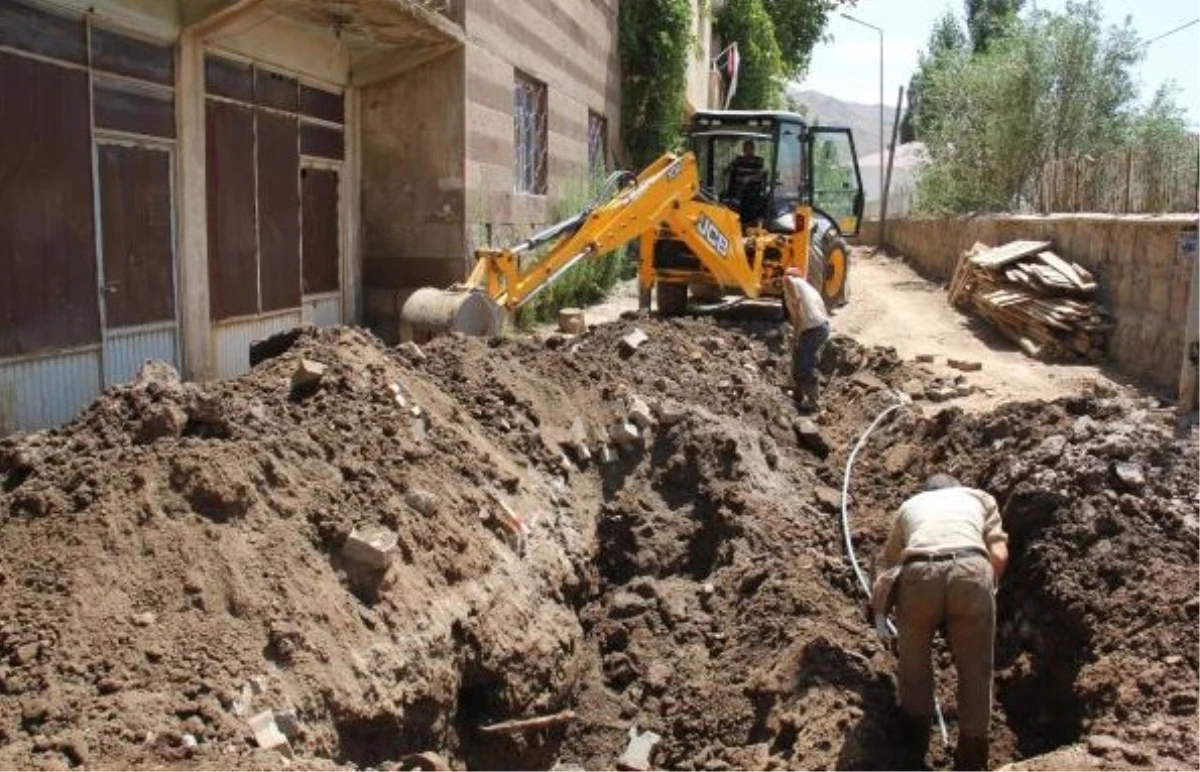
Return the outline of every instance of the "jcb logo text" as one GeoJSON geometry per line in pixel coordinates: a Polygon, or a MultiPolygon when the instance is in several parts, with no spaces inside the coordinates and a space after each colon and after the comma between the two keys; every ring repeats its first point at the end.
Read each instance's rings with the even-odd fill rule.
{"type": "Polygon", "coordinates": [[[723,257],[727,257],[729,246],[729,240],[712,220],[705,215],[701,215],[697,221],[696,229],[700,236],[723,257]]]}

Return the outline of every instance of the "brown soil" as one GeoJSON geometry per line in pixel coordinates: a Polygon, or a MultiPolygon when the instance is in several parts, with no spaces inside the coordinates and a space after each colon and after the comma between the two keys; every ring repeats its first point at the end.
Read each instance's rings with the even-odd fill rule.
{"type": "MultiPolygon", "coordinates": [[[[426,347],[424,363],[352,329],[307,331],[244,378],[210,385],[180,384],[162,370],[104,394],[79,420],[59,430],[0,441],[0,767],[395,767],[410,752],[437,750],[457,768],[612,767],[633,725],[662,734],[653,763],[664,768],[894,768],[892,654],[872,633],[843,553],[835,512],[847,449],[899,386],[923,372],[891,352],[836,339],[826,360],[830,384],[819,423],[825,447],[798,434],[796,413],[778,384],[786,367],[781,326],[765,319],[664,321],[643,317],[602,326],[577,339],[439,340],[426,347]],[[571,425],[578,418],[597,428],[625,415],[624,396],[643,397],[664,420],[609,465],[575,462],[571,425]],[[399,537],[391,570],[364,583],[341,550],[352,530],[375,528],[399,537]],[[293,760],[255,747],[249,715],[294,707],[302,724],[293,760]],[[574,708],[575,722],[522,735],[482,735],[480,725],[574,708]],[[330,366],[318,388],[293,393],[289,378],[302,356],[330,366]],[[524,521],[519,541],[501,526],[502,501],[524,521]],[[630,356],[618,343],[636,324],[650,339],[630,356]]],[[[992,753],[997,763],[1024,758],[1100,733],[1120,739],[1112,764],[1197,765],[1196,439],[1173,441],[1159,412],[1124,394],[1009,405],[985,414],[903,412],[877,430],[854,472],[852,510],[856,541],[867,563],[886,533],[889,513],[929,470],[945,468],[997,494],[1013,537],[1013,566],[1000,589],[999,669],[992,753]]],[[[943,695],[953,734],[952,666],[942,655],[943,695]]]]}

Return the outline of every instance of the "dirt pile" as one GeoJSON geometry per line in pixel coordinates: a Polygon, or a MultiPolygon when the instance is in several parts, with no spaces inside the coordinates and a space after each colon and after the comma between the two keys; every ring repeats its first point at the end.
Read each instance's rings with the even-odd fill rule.
{"type": "MultiPolygon", "coordinates": [[[[890,767],[893,656],[871,633],[842,551],[836,515],[845,450],[898,389],[927,375],[891,352],[836,339],[827,358],[827,409],[816,421],[798,416],[780,386],[788,357],[780,324],[760,319],[661,321],[644,317],[600,327],[578,338],[435,341],[423,350],[388,350],[357,330],[308,331],[283,341],[245,378],[197,387],[156,369],[132,386],[112,390],[63,430],[0,442],[0,766],[399,766],[413,752],[435,750],[461,768],[612,767],[633,726],[662,735],[652,760],[664,768],[890,767]],[[550,714],[567,707],[576,720],[528,733],[481,733],[492,722],[550,714]],[[291,378],[302,358],[328,367],[317,386],[293,390],[291,378]],[[289,745],[262,750],[250,723],[263,713],[289,745]],[[649,339],[634,348],[622,341],[637,326],[649,339]]],[[[1197,745],[1180,734],[1196,688],[1195,569],[1195,450],[1156,432],[1157,415],[1134,416],[1119,398],[1082,398],[1066,403],[1014,406],[990,416],[907,411],[878,430],[855,475],[854,536],[868,558],[885,534],[889,512],[930,468],[947,466],[1007,501],[1015,564],[1001,591],[1000,677],[993,757],[1007,762],[1100,732],[1115,734],[1112,754],[1145,754],[1140,763],[1196,763],[1197,745]]]]}
{"type": "Polygon", "coordinates": [[[577,590],[587,541],[568,511],[442,395],[412,373],[410,366],[358,332],[329,331],[302,337],[292,350],[234,381],[196,387],[159,372],[101,397],[78,421],[60,431],[10,440],[4,443],[0,584],[0,766],[129,765],[279,766],[279,754],[256,750],[246,719],[265,710],[295,710],[302,726],[291,742],[300,755],[340,763],[377,763],[415,749],[439,748],[465,757],[470,749],[453,743],[465,693],[486,684],[490,710],[518,713],[542,708],[538,701],[564,683],[582,632],[564,599],[577,590]],[[377,576],[348,561],[345,547],[354,531],[395,533],[397,542],[387,575],[377,576]],[[502,516],[501,503],[539,516],[524,555],[516,555],[507,531],[481,515],[502,516]],[[301,357],[325,364],[329,370],[313,394],[292,393],[289,378],[301,357]]]}
{"type": "Polygon", "coordinates": [[[927,474],[944,470],[994,494],[1002,506],[1015,568],[1004,578],[998,595],[997,698],[1013,741],[1007,756],[1029,756],[1089,737],[1088,749],[1120,765],[1196,765],[1197,665],[1197,496],[1196,441],[1173,439],[1169,411],[1157,409],[1157,401],[1110,394],[1093,394],[1047,403],[1012,404],[985,415],[967,416],[952,408],[927,421],[906,416],[882,430],[873,440],[884,452],[866,457],[857,476],[865,552],[879,548],[887,513],[927,474]]]}

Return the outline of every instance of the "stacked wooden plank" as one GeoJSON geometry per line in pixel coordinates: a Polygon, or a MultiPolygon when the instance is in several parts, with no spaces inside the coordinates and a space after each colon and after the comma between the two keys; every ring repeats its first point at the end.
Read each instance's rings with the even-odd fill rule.
{"type": "Polygon", "coordinates": [[[1014,241],[994,249],[978,243],[961,258],[950,283],[949,298],[951,304],[972,311],[990,322],[1031,356],[1038,358],[1056,358],[1084,356],[1094,360],[1102,358],[1108,332],[1113,326],[1107,310],[1093,299],[1097,289],[1096,277],[1076,263],[1065,260],[1051,250],[1050,241],[1014,241]]]}

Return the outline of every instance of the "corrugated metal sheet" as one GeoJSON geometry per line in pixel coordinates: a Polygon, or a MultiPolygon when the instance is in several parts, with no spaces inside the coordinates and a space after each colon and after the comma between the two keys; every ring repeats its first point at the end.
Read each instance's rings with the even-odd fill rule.
{"type": "Polygon", "coordinates": [[[26,431],[52,427],[72,419],[97,396],[100,390],[100,352],[98,348],[79,350],[39,358],[0,361],[0,436],[17,431],[26,431]]]}
{"type": "Polygon", "coordinates": [[[303,322],[320,327],[337,325],[341,323],[341,300],[340,295],[305,297],[303,309],[303,322]]]}
{"type": "Polygon", "coordinates": [[[217,363],[217,375],[221,378],[231,378],[249,371],[249,346],[252,341],[262,339],[302,324],[302,313],[298,309],[287,313],[223,323],[214,325],[213,332],[217,363]]]}
{"type": "Polygon", "coordinates": [[[170,324],[165,326],[154,328],[139,328],[127,331],[109,331],[105,346],[105,387],[129,381],[133,379],[146,360],[155,359],[167,362],[178,368],[176,334],[175,324],[170,324]]]}

